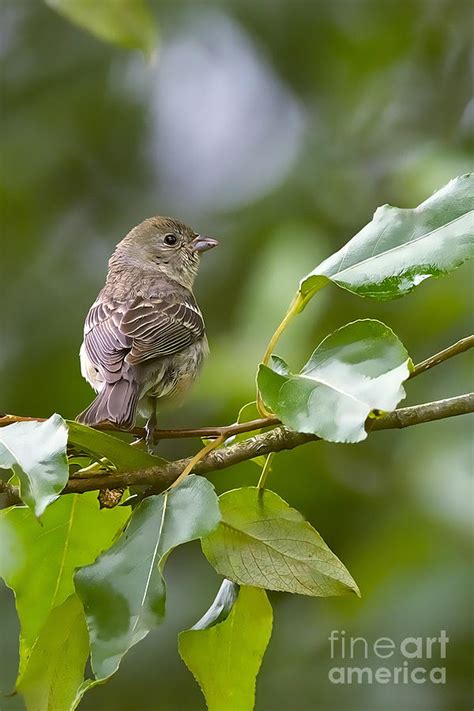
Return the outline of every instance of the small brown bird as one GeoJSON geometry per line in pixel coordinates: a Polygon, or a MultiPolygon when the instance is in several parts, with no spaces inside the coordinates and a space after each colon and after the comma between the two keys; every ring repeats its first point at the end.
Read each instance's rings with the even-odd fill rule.
{"type": "Polygon", "coordinates": [[[117,246],[110,260],[106,283],[87,315],[80,355],[82,374],[98,394],[90,406],[76,418],[81,422],[92,426],[106,420],[124,429],[133,428],[138,412],[147,418],[147,439],[152,441],[157,405],[183,396],[197,376],[204,358],[209,352],[203,318],[192,291],[193,283],[199,267],[200,255],[218,244],[216,240],[196,234],[193,230],[177,220],[158,216],[146,220],[131,230],[117,246]]]}

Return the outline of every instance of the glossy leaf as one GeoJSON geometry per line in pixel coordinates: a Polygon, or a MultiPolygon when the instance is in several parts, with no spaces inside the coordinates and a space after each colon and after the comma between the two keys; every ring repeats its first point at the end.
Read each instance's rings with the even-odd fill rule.
{"type": "Polygon", "coordinates": [[[199,684],[207,702],[208,711],[250,711],[254,708],[256,679],[263,657],[271,636],[272,626],[272,609],[264,590],[253,587],[241,587],[235,603],[226,620],[207,629],[185,631],[179,634],[179,653],[199,684]]]}
{"type": "Polygon", "coordinates": [[[312,433],[324,439],[335,442],[357,442],[366,438],[365,422],[372,410],[389,411],[395,408],[405,394],[402,384],[408,377],[412,366],[411,361],[403,345],[390,328],[376,320],[362,320],[350,323],[326,337],[313,353],[299,374],[281,374],[281,358],[278,372],[267,366],[260,365],[258,376],[258,385],[265,403],[286,425],[299,432],[312,433]]]}
{"type": "Polygon", "coordinates": [[[154,19],[146,1],[140,0],[46,0],[48,5],[76,24],[102,39],[130,49],[140,49],[149,54],[154,49],[157,37],[154,19]]]}
{"type": "Polygon", "coordinates": [[[110,461],[118,468],[133,470],[158,465],[165,462],[162,458],[154,456],[137,447],[133,447],[119,438],[74,421],[67,421],[70,442],[82,450],[94,455],[99,459],[104,457],[110,461]]]}
{"type": "Polygon", "coordinates": [[[233,606],[238,594],[239,586],[230,580],[225,579],[222,583],[216,596],[212,604],[206,612],[191,629],[194,630],[200,630],[208,628],[215,624],[221,622],[227,618],[233,606]]]}
{"type": "Polygon", "coordinates": [[[24,698],[28,711],[67,711],[72,707],[78,690],[82,685],[85,667],[89,652],[89,642],[86,623],[82,605],[76,594],[72,594],[60,606],[53,609],[41,631],[32,651],[26,670],[18,686],[18,690],[24,698]]]}
{"type": "Polygon", "coordinates": [[[41,516],[49,504],[56,499],[68,480],[68,469],[66,456],[67,430],[65,422],[59,415],[55,414],[44,422],[29,421],[16,423],[0,428],[0,469],[11,469],[18,478],[20,485],[20,495],[24,503],[28,505],[37,517],[41,516]]]}
{"type": "Polygon", "coordinates": [[[455,178],[417,207],[413,209],[401,209],[386,205],[377,209],[372,220],[339,251],[325,260],[300,282],[300,291],[305,300],[330,281],[360,296],[383,300],[388,300],[407,294],[427,278],[441,276],[455,269],[472,256],[474,252],[474,173],[455,178]]]}
{"type": "Polygon", "coordinates": [[[218,573],[241,585],[251,585],[273,590],[316,596],[331,596],[354,592],[359,595],[358,587],[344,566],[328,547],[319,534],[303,517],[299,512],[292,508],[274,492],[254,487],[246,487],[224,493],[219,499],[222,519],[216,530],[202,540],[202,548],[206,556],[218,573]]]}
{"type": "Polygon", "coordinates": [[[48,623],[51,613],[74,592],[73,575],[76,568],[92,562],[101,551],[109,547],[118,531],[122,529],[129,515],[127,510],[120,507],[107,511],[99,511],[96,492],[81,495],[70,495],[61,497],[44,512],[41,526],[29,509],[16,507],[0,512],[0,575],[14,592],[21,626],[20,643],[20,662],[19,681],[28,668],[29,658],[42,631],[48,623]]]}
{"type": "Polygon", "coordinates": [[[133,512],[130,523],[120,539],[93,564],[78,571],[75,577],[76,589],[84,604],[91,643],[91,663],[96,678],[104,679],[116,671],[124,654],[162,621],[165,613],[165,584],[162,573],[167,556],[178,545],[206,535],[216,527],[220,517],[217,497],[211,483],[201,477],[188,476],[180,486],[162,494],[145,498],[133,512]]]}

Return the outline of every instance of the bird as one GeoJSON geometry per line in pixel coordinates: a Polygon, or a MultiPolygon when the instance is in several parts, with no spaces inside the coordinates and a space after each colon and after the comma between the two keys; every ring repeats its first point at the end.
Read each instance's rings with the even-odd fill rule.
{"type": "Polygon", "coordinates": [[[198,271],[201,254],[219,244],[217,240],[199,234],[179,220],[168,217],[156,216],[145,220],[129,231],[117,246],[111,257],[105,284],[85,318],[83,341],[80,350],[81,374],[98,394],[90,406],[78,415],[76,420],[91,427],[107,421],[120,429],[131,430],[139,415],[145,418],[146,441],[151,447],[157,420],[157,410],[162,404],[181,400],[196,378],[209,349],[203,317],[193,293],[193,284],[198,271]]]}

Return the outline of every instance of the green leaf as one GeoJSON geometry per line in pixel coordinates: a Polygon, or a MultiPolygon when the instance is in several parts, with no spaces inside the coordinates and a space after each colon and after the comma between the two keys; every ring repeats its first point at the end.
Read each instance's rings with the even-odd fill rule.
{"type": "Polygon", "coordinates": [[[29,711],[67,711],[73,704],[78,690],[82,684],[85,666],[89,653],[89,642],[86,623],[82,605],[76,594],[72,594],[60,606],[53,609],[41,631],[31,654],[27,668],[17,688],[22,695],[29,711]]]}
{"type": "Polygon", "coordinates": [[[217,528],[202,541],[203,552],[218,573],[241,585],[251,585],[273,590],[316,596],[331,596],[354,592],[359,595],[358,587],[344,566],[328,547],[317,532],[303,517],[299,512],[292,508],[274,492],[254,487],[246,487],[224,493],[219,499],[222,519],[217,528]]]}
{"type": "Polygon", "coordinates": [[[300,291],[306,302],[317,291],[331,281],[339,286],[360,296],[383,300],[389,300],[407,294],[427,278],[441,276],[455,269],[474,254],[474,174],[467,174],[454,179],[414,209],[401,209],[386,205],[377,209],[372,220],[339,251],[324,261],[300,282],[300,291]]]}
{"type": "Polygon", "coordinates": [[[98,459],[105,458],[109,460],[118,468],[131,470],[160,465],[166,463],[162,458],[151,455],[145,451],[131,445],[116,437],[74,421],[67,421],[69,436],[69,441],[80,449],[93,455],[98,459]]]}
{"type": "Polygon", "coordinates": [[[92,562],[101,551],[109,547],[118,531],[122,529],[129,515],[127,510],[120,507],[105,511],[99,511],[96,493],[92,492],[88,494],[62,496],[44,512],[41,526],[37,521],[31,511],[25,508],[14,507],[0,512],[0,575],[15,593],[16,605],[21,625],[19,683],[26,672],[33,649],[53,610],[59,606],[74,592],[73,575],[76,568],[92,562]]]}
{"type": "Polygon", "coordinates": [[[235,604],[226,620],[207,629],[182,631],[179,636],[179,653],[199,684],[207,702],[208,711],[251,711],[254,707],[256,678],[266,649],[270,639],[272,628],[272,609],[264,590],[253,587],[241,587],[235,604]]]}
{"type": "Polygon", "coordinates": [[[312,433],[326,440],[336,442],[357,442],[366,438],[365,422],[372,410],[392,411],[405,396],[402,384],[409,376],[412,363],[403,345],[390,328],[377,320],[361,320],[350,323],[326,337],[313,353],[300,373],[283,375],[261,363],[258,375],[258,386],[265,403],[286,425],[299,432],[312,433]]]}
{"type": "Polygon", "coordinates": [[[277,355],[272,355],[272,370],[280,375],[287,376],[291,375],[289,368],[285,361],[277,355]]]}
{"type": "Polygon", "coordinates": [[[151,53],[155,47],[157,39],[157,33],[154,20],[147,3],[142,0],[45,0],[48,5],[74,23],[102,39],[130,49],[141,49],[147,54],[151,53]]]}
{"type": "Polygon", "coordinates": [[[239,586],[229,580],[225,579],[222,583],[216,596],[212,604],[206,612],[194,626],[190,629],[195,630],[200,630],[208,628],[217,623],[221,622],[227,618],[233,606],[238,594],[239,586]]]}
{"type": "Polygon", "coordinates": [[[65,421],[56,414],[43,422],[30,421],[15,423],[0,429],[0,469],[11,469],[20,481],[20,495],[22,499],[39,518],[48,505],[56,499],[68,481],[68,468],[66,455],[67,431],[65,421]]]}
{"type": "Polygon", "coordinates": [[[165,614],[165,584],[162,573],[168,555],[176,546],[206,535],[215,528],[220,518],[218,503],[212,484],[205,479],[195,476],[188,476],[181,485],[162,494],[145,498],[133,512],[130,523],[120,539],[93,564],[78,571],[75,577],[76,589],[84,604],[91,643],[91,662],[96,678],[103,679],[114,673],[127,650],[145,637],[152,628],[160,624],[165,614]]]}

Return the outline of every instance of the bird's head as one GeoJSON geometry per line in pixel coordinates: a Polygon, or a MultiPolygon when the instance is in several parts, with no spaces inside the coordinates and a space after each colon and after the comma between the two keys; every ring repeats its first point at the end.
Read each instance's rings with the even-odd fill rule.
{"type": "Polygon", "coordinates": [[[194,230],[178,220],[166,217],[157,216],[145,220],[130,231],[117,247],[110,261],[111,268],[119,264],[129,265],[136,268],[142,268],[146,271],[157,271],[163,273],[169,278],[190,289],[198,270],[201,254],[217,245],[217,240],[197,234],[194,230]]]}

